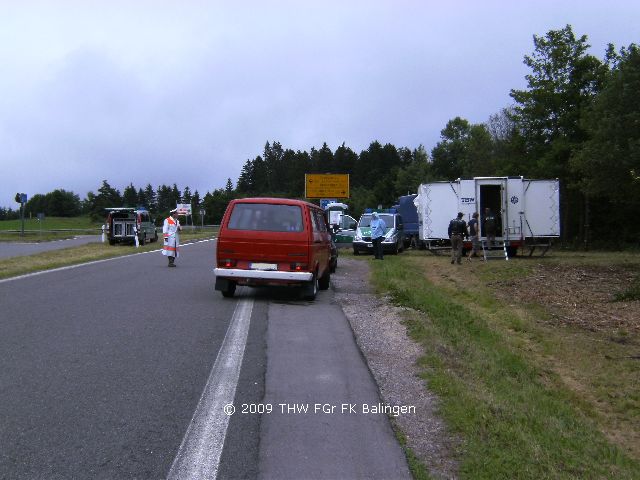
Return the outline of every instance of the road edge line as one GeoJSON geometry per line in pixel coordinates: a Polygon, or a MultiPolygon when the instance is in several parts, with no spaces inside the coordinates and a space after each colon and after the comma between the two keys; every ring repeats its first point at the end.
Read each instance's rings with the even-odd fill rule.
{"type": "Polygon", "coordinates": [[[178,451],[167,476],[167,480],[192,479],[201,478],[216,479],[228,427],[231,416],[225,412],[225,406],[233,404],[237,387],[249,330],[254,301],[253,298],[243,298],[238,301],[228,328],[204,389],[178,451]]]}

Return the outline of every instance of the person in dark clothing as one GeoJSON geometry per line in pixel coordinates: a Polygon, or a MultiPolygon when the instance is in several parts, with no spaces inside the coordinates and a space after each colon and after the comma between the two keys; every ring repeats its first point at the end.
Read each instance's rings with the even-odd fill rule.
{"type": "Polygon", "coordinates": [[[495,242],[496,233],[497,225],[497,219],[489,207],[485,208],[484,223],[484,234],[486,237],[488,246],[492,247],[495,242]]]}
{"type": "Polygon", "coordinates": [[[471,240],[472,245],[471,250],[467,258],[470,262],[471,256],[477,256],[478,252],[480,248],[479,231],[479,226],[478,219],[479,215],[478,212],[474,212],[471,219],[468,224],[469,236],[471,240]]]}
{"type": "Polygon", "coordinates": [[[461,265],[462,247],[464,238],[469,236],[466,223],[463,219],[464,214],[460,211],[456,218],[451,221],[448,228],[448,234],[451,241],[452,250],[451,261],[451,265],[455,262],[461,265]]]}

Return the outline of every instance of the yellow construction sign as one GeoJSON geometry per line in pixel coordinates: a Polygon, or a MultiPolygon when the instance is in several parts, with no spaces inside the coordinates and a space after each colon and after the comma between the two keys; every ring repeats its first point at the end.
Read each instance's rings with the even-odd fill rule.
{"type": "Polygon", "coordinates": [[[329,198],[349,198],[349,174],[305,174],[305,197],[310,199],[329,198]]]}

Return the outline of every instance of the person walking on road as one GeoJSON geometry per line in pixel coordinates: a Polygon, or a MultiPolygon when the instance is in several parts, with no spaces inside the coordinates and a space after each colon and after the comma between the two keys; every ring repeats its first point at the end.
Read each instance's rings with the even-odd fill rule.
{"type": "Polygon", "coordinates": [[[383,219],[379,217],[378,212],[372,212],[372,219],[370,224],[371,232],[371,236],[375,257],[375,259],[383,260],[383,247],[382,242],[384,239],[386,229],[386,225],[383,219]]]}
{"type": "Polygon", "coordinates": [[[463,219],[464,214],[460,211],[455,219],[451,220],[448,229],[448,233],[451,243],[452,252],[451,257],[451,264],[458,263],[456,264],[461,264],[462,248],[464,238],[469,236],[466,223],[463,219]]]}
{"type": "Polygon", "coordinates": [[[164,243],[162,251],[163,255],[168,257],[168,267],[175,267],[175,260],[179,255],[179,231],[181,231],[181,226],[178,219],[177,209],[171,210],[171,215],[164,220],[163,229],[163,233],[164,243]]]}
{"type": "Polygon", "coordinates": [[[480,248],[479,231],[479,226],[478,219],[479,215],[478,212],[474,212],[471,219],[468,224],[469,235],[471,242],[471,250],[467,258],[470,262],[472,256],[477,256],[478,252],[480,248]]]}

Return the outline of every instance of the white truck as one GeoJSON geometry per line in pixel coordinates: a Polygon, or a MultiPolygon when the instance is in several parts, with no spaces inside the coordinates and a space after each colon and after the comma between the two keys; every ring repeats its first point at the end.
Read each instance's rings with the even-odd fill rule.
{"type": "MultiPolygon", "coordinates": [[[[468,222],[475,211],[479,213],[480,233],[482,242],[487,241],[482,226],[485,208],[490,208],[498,220],[496,242],[503,246],[508,256],[514,256],[518,248],[528,246],[531,254],[536,246],[549,247],[552,239],[560,236],[559,189],[559,180],[533,180],[518,176],[516,177],[480,177],[422,184],[418,187],[418,196],[413,200],[418,210],[419,224],[419,239],[428,249],[444,243],[448,238],[447,232],[450,220],[456,217],[458,212],[464,212],[464,219],[468,222]]],[[[464,248],[470,248],[470,242],[466,241],[464,248]]]]}

